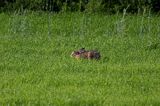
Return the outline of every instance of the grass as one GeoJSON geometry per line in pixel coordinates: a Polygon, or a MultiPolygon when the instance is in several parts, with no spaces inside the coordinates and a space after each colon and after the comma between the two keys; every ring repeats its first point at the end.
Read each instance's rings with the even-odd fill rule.
{"type": "Polygon", "coordinates": [[[62,13],[56,14],[38,13],[25,13],[21,15],[15,12],[14,14],[9,14],[1,13],[0,16],[0,93],[0,105],[53,105],[57,106],[61,105],[76,106],[83,106],[130,105],[151,105],[156,106],[160,105],[160,78],[159,80],[160,72],[160,44],[159,46],[160,38],[160,22],[159,17],[150,15],[112,15],[93,14],[75,13],[62,13]],[[103,57],[98,61],[94,60],[92,61],[86,60],[77,60],[70,57],[70,53],[74,50],[84,47],[87,49],[98,49],[103,57]]]}

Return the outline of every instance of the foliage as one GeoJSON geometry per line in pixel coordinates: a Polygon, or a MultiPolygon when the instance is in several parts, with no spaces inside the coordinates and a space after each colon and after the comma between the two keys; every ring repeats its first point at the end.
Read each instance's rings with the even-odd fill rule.
{"type": "Polygon", "coordinates": [[[1,2],[0,3],[0,7],[5,10],[7,9],[12,10],[23,9],[40,10],[46,10],[58,12],[61,11],[79,11],[96,12],[104,12],[115,13],[119,11],[119,12],[123,12],[124,9],[128,7],[128,10],[126,11],[133,13],[137,13],[141,11],[143,11],[144,8],[150,9],[154,12],[159,12],[160,8],[160,1],[158,0],[5,0],[1,2]]]}

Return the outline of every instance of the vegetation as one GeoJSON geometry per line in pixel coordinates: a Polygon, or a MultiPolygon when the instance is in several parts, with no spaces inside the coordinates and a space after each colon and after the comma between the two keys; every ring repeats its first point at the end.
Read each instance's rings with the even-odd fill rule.
{"type": "Polygon", "coordinates": [[[160,44],[159,46],[160,39],[159,30],[160,22],[159,17],[144,14],[142,15],[130,15],[122,14],[111,15],[76,13],[67,13],[59,14],[31,12],[32,13],[26,11],[22,14],[16,13],[8,15],[4,13],[0,13],[0,60],[0,105],[59,105],[78,106],[83,105],[88,106],[97,105],[101,106],[112,105],[151,105],[156,106],[160,105],[160,78],[159,80],[160,72],[160,44]],[[84,47],[87,49],[98,49],[103,57],[98,61],[78,60],[70,57],[70,53],[74,50],[81,48],[84,47]]]}
{"type": "Polygon", "coordinates": [[[11,10],[23,10],[21,9],[36,10],[41,11],[41,10],[45,11],[47,10],[57,12],[72,11],[76,11],[95,12],[101,12],[110,13],[123,12],[124,9],[128,8],[128,12],[135,13],[142,12],[145,7],[146,10],[147,8],[149,12],[151,10],[154,12],[158,13],[160,9],[160,1],[158,0],[4,0],[0,2],[0,6],[2,11],[11,10]]]}

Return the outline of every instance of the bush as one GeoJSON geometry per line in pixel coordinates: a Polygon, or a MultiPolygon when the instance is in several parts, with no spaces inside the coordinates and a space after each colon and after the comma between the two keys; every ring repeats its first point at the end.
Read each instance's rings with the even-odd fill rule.
{"type": "Polygon", "coordinates": [[[158,0],[2,0],[0,3],[1,10],[15,10],[24,9],[35,10],[52,11],[56,12],[63,11],[80,11],[95,12],[99,12],[116,13],[117,11],[122,12],[123,12],[123,9],[128,7],[127,12],[136,13],[143,9],[144,8],[148,8],[152,9],[153,12],[159,12],[160,10],[160,1],[158,0]]]}

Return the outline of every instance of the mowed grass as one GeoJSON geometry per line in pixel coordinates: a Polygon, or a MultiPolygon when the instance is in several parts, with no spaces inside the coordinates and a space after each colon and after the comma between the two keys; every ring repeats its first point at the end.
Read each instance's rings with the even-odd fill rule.
{"type": "Polygon", "coordinates": [[[130,105],[159,106],[160,104],[160,27],[160,17],[149,15],[108,15],[96,14],[74,13],[61,13],[57,14],[51,13],[50,14],[44,13],[25,13],[20,15],[16,12],[10,15],[3,13],[0,14],[0,91],[0,105],[53,105],[57,106],[61,105],[74,106],[90,106],[125,105],[132,106],[130,105]],[[99,50],[101,54],[101,58],[99,61],[93,60],[77,60],[70,57],[71,51],[83,48],[90,49],[95,49],[99,50]]]}

